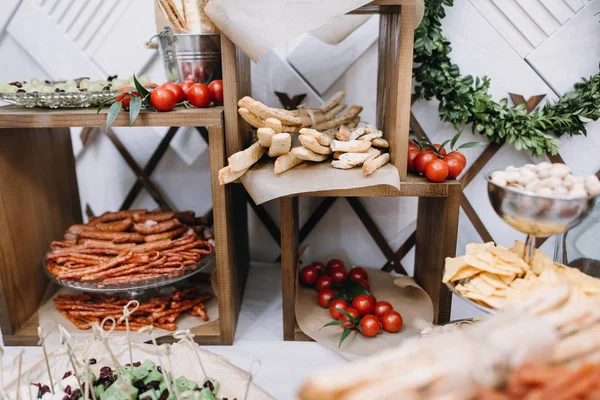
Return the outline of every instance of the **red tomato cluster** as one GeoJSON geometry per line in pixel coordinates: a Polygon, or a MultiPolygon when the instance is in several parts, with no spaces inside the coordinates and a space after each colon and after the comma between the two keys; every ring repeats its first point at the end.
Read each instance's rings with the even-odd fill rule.
{"type": "MultiPolygon", "coordinates": [[[[143,86],[150,92],[149,100],[152,106],[158,111],[171,111],[176,104],[186,101],[194,107],[202,108],[207,107],[213,102],[217,104],[222,104],[223,100],[223,84],[221,80],[216,80],[211,82],[208,86],[190,81],[184,81],[178,84],[173,82],[167,82],[159,86],[154,83],[150,83],[143,86]]],[[[116,96],[116,101],[121,102],[123,108],[129,108],[132,96],[140,97],[140,95],[133,86],[127,86],[118,90],[124,94],[116,96]]]]}
{"type": "Polygon", "coordinates": [[[408,146],[407,168],[409,172],[414,172],[425,175],[427,179],[433,182],[442,182],[447,179],[453,179],[457,178],[466,166],[466,157],[458,151],[454,151],[447,153],[445,149],[438,144],[434,144],[436,152],[429,148],[421,149],[410,140],[408,146]]]}
{"type": "Polygon", "coordinates": [[[367,271],[360,267],[354,267],[348,272],[343,262],[337,259],[332,259],[326,264],[316,261],[300,270],[299,279],[304,285],[315,286],[318,291],[317,300],[320,306],[328,309],[331,318],[340,322],[336,323],[346,329],[356,329],[367,337],[374,337],[383,330],[392,333],[397,333],[402,327],[403,321],[401,316],[388,301],[379,301],[371,294],[367,271]],[[352,281],[360,284],[365,290],[360,294],[353,296],[343,289],[345,281],[352,281]]]}

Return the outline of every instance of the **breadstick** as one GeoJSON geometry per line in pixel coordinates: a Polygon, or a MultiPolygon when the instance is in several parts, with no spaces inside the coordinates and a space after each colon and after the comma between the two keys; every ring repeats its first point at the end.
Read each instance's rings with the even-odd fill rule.
{"type": "Polygon", "coordinates": [[[243,175],[249,168],[244,169],[240,171],[232,171],[230,167],[228,166],[219,170],[218,177],[220,185],[222,185],[230,183],[235,181],[243,175]]]}
{"type": "Polygon", "coordinates": [[[350,169],[354,168],[355,165],[352,164],[342,160],[333,160],[332,163],[331,163],[334,168],[341,169],[350,169]]]}
{"type": "Polygon", "coordinates": [[[360,122],[360,117],[357,116],[348,123],[346,124],[349,129],[353,129],[357,127],[360,122]]]}
{"type": "Polygon", "coordinates": [[[271,128],[274,132],[275,133],[281,133],[282,131],[282,125],[281,121],[275,118],[267,118],[264,122],[264,127],[267,128],[271,128]]]}
{"type": "MultiPolygon", "coordinates": [[[[257,135],[258,141],[261,145],[261,146],[269,148],[271,146],[272,138],[276,133],[272,128],[269,128],[265,127],[263,128],[259,128],[257,131],[257,135]]],[[[279,128],[281,129],[281,124],[279,128]]]]}
{"type": "Polygon", "coordinates": [[[371,146],[371,142],[365,141],[354,140],[345,142],[336,140],[333,140],[331,146],[331,150],[335,152],[336,151],[351,152],[364,152],[368,151],[371,146]]]}
{"type": "Polygon", "coordinates": [[[317,154],[304,147],[296,147],[291,150],[292,154],[296,157],[302,160],[317,162],[319,162],[323,161],[327,159],[327,155],[325,155],[317,154]]]}
{"type": "Polygon", "coordinates": [[[382,138],[383,136],[383,132],[381,131],[375,131],[377,132],[369,133],[365,134],[358,138],[358,140],[362,140],[371,141],[375,139],[382,138]]]}
{"type": "Polygon", "coordinates": [[[348,139],[349,141],[358,139],[360,137],[366,133],[366,126],[360,126],[352,131],[348,139]]]}
{"type": "Polygon", "coordinates": [[[342,141],[348,141],[351,133],[350,129],[345,125],[341,125],[338,130],[338,131],[335,136],[337,140],[342,141]]]}
{"type": "Polygon", "coordinates": [[[275,160],[274,167],[274,175],[278,175],[290,169],[291,169],[300,164],[304,162],[302,159],[298,158],[291,152],[280,156],[275,160]]]}
{"type": "Polygon", "coordinates": [[[302,128],[303,127],[299,125],[297,126],[283,125],[282,128],[282,132],[291,133],[298,133],[302,128]]]}
{"type": "Polygon", "coordinates": [[[378,156],[381,152],[371,147],[367,152],[361,153],[346,153],[342,154],[339,158],[340,161],[343,161],[353,166],[359,166],[369,159],[378,156]]]}
{"type": "Polygon", "coordinates": [[[373,172],[389,162],[390,158],[389,153],[385,153],[365,161],[362,167],[363,172],[365,176],[370,176],[373,172]]]}
{"type": "Polygon", "coordinates": [[[383,148],[387,148],[389,147],[389,143],[385,139],[381,138],[376,138],[371,141],[373,147],[383,148]]]}
{"type": "Polygon", "coordinates": [[[180,226],[181,222],[175,218],[170,220],[158,223],[152,224],[148,223],[142,224],[134,224],[134,230],[145,235],[148,235],[162,233],[173,229],[180,226]]]}
{"type": "Polygon", "coordinates": [[[331,142],[332,142],[333,138],[329,133],[325,132],[320,132],[316,130],[308,128],[302,128],[299,132],[304,135],[308,135],[314,137],[321,146],[330,146],[331,142]]]}
{"type": "Polygon", "coordinates": [[[353,119],[360,114],[362,110],[362,106],[351,106],[344,113],[337,117],[332,120],[317,125],[313,128],[321,131],[337,127],[351,121],[353,119]]]}
{"type": "Polygon", "coordinates": [[[336,93],[330,98],[330,99],[323,103],[320,109],[325,113],[331,110],[339,104],[340,104],[346,95],[346,91],[341,91],[336,93]]]}
{"type": "Polygon", "coordinates": [[[259,142],[256,142],[244,150],[234,154],[228,158],[229,167],[235,172],[247,169],[259,160],[265,152],[265,148],[261,146],[259,142]]]}
{"type": "Polygon", "coordinates": [[[271,145],[268,152],[269,157],[277,157],[281,155],[286,154],[290,151],[291,145],[291,137],[289,133],[280,133],[273,136],[271,145]]]}
{"type": "Polygon", "coordinates": [[[238,109],[238,112],[241,117],[249,124],[255,128],[260,128],[264,126],[264,123],[259,117],[252,113],[246,108],[243,107],[238,109]]]}
{"type": "Polygon", "coordinates": [[[333,153],[330,147],[320,145],[315,137],[303,134],[298,137],[301,144],[308,149],[315,153],[320,154],[327,155],[333,153]]]}
{"type": "Polygon", "coordinates": [[[275,118],[279,120],[284,124],[291,125],[302,125],[301,119],[299,117],[290,115],[283,110],[269,107],[262,103],[248,96],[247,96],[238,101],[238,106],[247,108],[251,112],[260,118],[264,120],[268,118],[275,118]]]}
{"type": "Polygon", "coordinates": [[[345,153],[340,151],[335,151],[337,152],[333,152],[333,158],[336,160],[338,160],[342,154],[346,154],[345,153]]]}

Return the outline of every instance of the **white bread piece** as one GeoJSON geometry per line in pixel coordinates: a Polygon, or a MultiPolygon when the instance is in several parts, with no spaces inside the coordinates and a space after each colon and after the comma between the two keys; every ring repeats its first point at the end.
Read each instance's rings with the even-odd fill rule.
{"type": "Polygon", "coordinates": [[[371,142],[367,141],[354,140],[345,142],[336,140],[333,140],[331,146],[331,150],[335,152],[336,151],[351,152],[366,152],[371,146],[371,142]]]}
{"type": "Polygon", "coordinates": [[[369,133],[368,133],[360,137],[358,140],[362,140],[371,141],[375,139],[382,138],[383,136],[383,132],[381,131],[375,131],[377,132],[369,133]]]}
{"type": "Polygon", "coordinates": [[[369,159],[364,162],[362,168],[364,175],[367,176],[371,175],[373,172],[389,162],[390,158],[389,153],[385,153],[378,156],[369,159]]]}
{"type": "Polygon", "coordinates": [[[302,160],[317,162],[323,161],[327,159],[327,155],[317,154],[302,146],[300,147],[296,147],[291,150],[291,153],[296,157],[302,160]]]}
{"type": "Polygon", "coordinates": [[[262,145],[260,146],[267,147],[267,148],[271,147],[272,139],[272,137],[276,134],[274,130],[271,128],[266,127],[264,128],[260,128],[257,130],[257,134],[258,142],[262,145]]]}
{"type": "Polygon", "coordinates": [[[226,167],[220,169],[218,173],[218,177],[220,185],[228,184],[229,183],[233,182],[242,176],[249,168],[244,169],[239,171],[232,171],[230,167],[226,165],[226,167]]]}
{"type": "Polygon", "coordinates": [[[259,142],[256,142],[246,149],[233,154],[233,155],[228,158],[228,162],[229,166],[233,172],[241,171],[247,169],[259,160],[265,152],[265,148],[261,146],[259,142]]]}
{"type": "Polygon", "coordinates": [[[355,167],[356,166],[352,164],[342,160],[333,160],[331,164],[334,168],[341,169],[351,169],[355,167]]]}
{"type": "Polygon", "coordinates": [[[339,158],[340,161],[343,161],[354,166],[360,166],[366,161],[371,158],[377,157],[381,153],[378,149],[370,148],[367,152],[361,153],[346,153],[342,154],[339,158]]]}
{"type": "Polygon", "coordinates": [[[320,132],[316,130],[308,128],[303,128],[299,131],[301,135],[306,135],[314,137],[317,141],[319,145],[324,146],[330,146],[331,142],[332,142],[333,138],[328,132],[320,132]]]}
{"type": "Polygon", "coordinates": [[[202,34],[202,19],[200,15],[201,11],[197,0],[183,0],[183,10],[185,15],[185,19],[189,32],[195,34],[202,34]]]}
{"type": "Polygon", "coordinates": [[[366,134],[375,133],[379,131],[374,125],[368,125],[370,124],[366,125],[365,126],[365,132],[366,134]]]}
{"type": "Polygon", "coordinates": [[[244,107],[240,107],[238,110],[239,115],[249,124],[253,127],[256,128],[260,128],[265,126],[263,121],[257,116],[244,107]]]}
{"type": "Polygon", "coordinates": [[[269,157],[277,157],[281,155],[289,153],[291,146],[291,135],[288,133],[280,133],[272,136],[271,145],[268,152],[269,157]]]}
{"type": "Polygon", "coordinates": [[[373,147],[384,148],[389,148],[389,144],[388,141],[382,138],[376,138],[371,141],[373,147]]]}
{"type": "Polygon", "coordinates": [[[305,161],[294,156],[291,152],[280,156],[275,160],[274,167],[274,175],[278,175],[286,171],[291,169],[305,161]]]}
{"type": "Polygon", "coordinates": [[[301,144],[308,149],[314,152],[314,153],[327,155],[332,153],[331,148],[329,147],[320,145],[315,137],[303,134],[301,134],[298,138],[301,144]]]}
{"type": "Polygon", "coordinates": [[[356,140],[360,137],[366,134],[366,126],[360,126],[352,131],[349,137],[349,141],[356,140]]]}
{"type": "Polygon", "coordinates": [[[274,131],[275,134],[280,133],[282,132],[283,126],[280,120],[279,120],[275,118],[266,118],[264,122],[264,126],[270,128],[274,131]]]}
{"type": "Polygon", "coordinates": [[[348,141],[351,133],[350,129],[345,125],[341,125],[338,130],[338,131],[335,136],[337,140],[342,141],[348,141]]]}
{"type": "Polygon", "coordinates": [[[339,159],[341,155],[346,154],[346,153],[338,151],[333,153],[333,157],[335,160],[339,159]]]}

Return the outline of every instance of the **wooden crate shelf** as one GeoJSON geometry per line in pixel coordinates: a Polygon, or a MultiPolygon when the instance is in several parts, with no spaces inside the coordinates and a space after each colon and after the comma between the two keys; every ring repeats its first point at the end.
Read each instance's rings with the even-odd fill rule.
{"type": "MultiPolygon", "coordinates": [[[[6,345],[37,345],[37,313],[49,283],[41,263],[51,241],[61,237],[67,227],[82,221],[74,158],[69,127],[103,127],[106,120],[106,109],[98,113],[95,108],[77,109],[28,109],[11,106],[0,107],[0,326],[6,345]]],[[[248,266],[247,228],[245,194],[240,195],[240,185],[221,186],[218,182],[218,171],[226,165],[226,158],[231,152],[226,141],[225,128],[240,134],[237,112],[237,100],[249,93],[249,62],[223,34],[221,38],[224,90],[224,106],[201,109],[178,109],[163,113],[142,111],[133,126],[206,127],[208,131],[216,254],[217,291],[219,295],[219,320],[195,329],[196,341],[205,344],[232,344],[234,337],[248,266]]],[[[113,126],[129,126],[129,116],[123,112],[114,122],[113,126]]],[[[230,138],[229,147],[236,141],[230,138]]]]}

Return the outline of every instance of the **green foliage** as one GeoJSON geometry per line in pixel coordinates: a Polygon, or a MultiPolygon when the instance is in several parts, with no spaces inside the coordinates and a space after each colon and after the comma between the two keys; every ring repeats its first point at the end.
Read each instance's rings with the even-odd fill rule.
{"type": "Polygon", "coordinates": [[[425,11],[423,21],[415,32],[414,53],[414,61],[418,66],[414,68],[413,74],[416,81],[415,93],[418,97],[428,99],[436,98],[439,102],[439,113],[442,120],[452,123],[456,129],[465,124],[472,124],[473,130],[487,136],[490,142],[513,144],[517,150],[526,150],[536,156],[541,156],[547,153],[557,154],[559,142],[555,136],[587,134],[585,123],[600,119],[600,73],[575,85],[574,90],[565,94],[554,104],[547,103],[541,110],[537,109],[528,115],[524,104],[509,108],[507,99],[503,99],[498,102],[493,101],[489,92],[490,81],[488,77],[461,76],[459,67],[451,62],[449,55],[451,51],[450,41],[444,36],[441,26],[441,20],[446,16],[444,6],[453,6],[453,0],[425,0],[425,11]]]}

